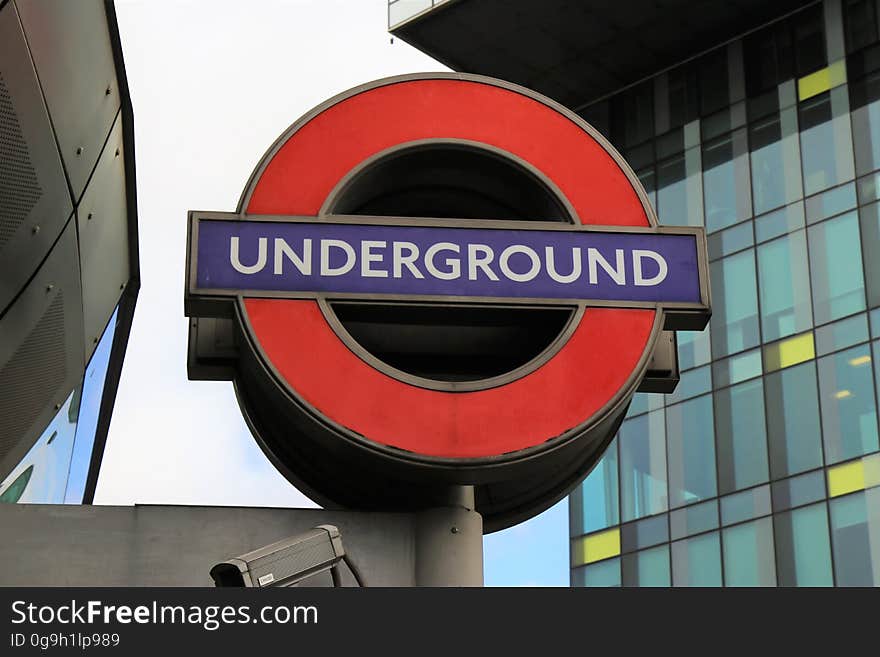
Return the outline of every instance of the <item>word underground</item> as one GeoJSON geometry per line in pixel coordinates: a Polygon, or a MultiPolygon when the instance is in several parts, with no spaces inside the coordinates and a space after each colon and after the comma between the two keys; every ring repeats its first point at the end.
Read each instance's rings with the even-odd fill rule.
{"type": "Polygon", "coordinates": [[[274,275],[281,276],[288,273],[291,266],[302,276],[332,277],[345,275],[358,269],[362,278],[401,278],[407,275],[421,280],[429,276],[439,280],[454,280],[464,277],[474,282],[481,277],[491,281],[499,281],[501,276],[513,282],[529,282],[544,271],[555,283],[570,284],[585,280],[591,285],[598,285],[600,269],[617,285],[624,286],[629,282],[636,286],[655,286],[665,281],[669,267],[663,256],[651,249],[613,249],[613,256],[606,257],[596,248],[571,247],[558,254],[555,246],[547,246],[541,251],[523,244],[511,244],[496,254],[496,249],[486,244],[472,243],[461,245],[450,242],[435,242],[422,251],[417,244],[407,241],[361,240],[356,246],[339,239],[304,239],[294,248],[285,238],[270,238],[260,236],[249,251],[257,255],[248,262],[243,262],[239,236],[232,236],[229,241],[229,263],[239,274],[250,275],[262,273],[269,267],[274,275]]]}

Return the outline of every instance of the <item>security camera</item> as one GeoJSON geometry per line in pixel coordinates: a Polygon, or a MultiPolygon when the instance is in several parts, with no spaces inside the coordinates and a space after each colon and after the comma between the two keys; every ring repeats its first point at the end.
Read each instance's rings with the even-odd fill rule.
{"type": "Polygon", "coordinates": [[[320,525],[306,532],[277,542],[217,564],[211,569],[210,574],[217,587],[286,587],[293,586],[305,579],[330,570],[335,585],[339,586],[341,581],[337,568],[339,561],[345,560],[359,584],[363,585],[360,575],[347,559],[337,527],[330,525],[320,525]]]}

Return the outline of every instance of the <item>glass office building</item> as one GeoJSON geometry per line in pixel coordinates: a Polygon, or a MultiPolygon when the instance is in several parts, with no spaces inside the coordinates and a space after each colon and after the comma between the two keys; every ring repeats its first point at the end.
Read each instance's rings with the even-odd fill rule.
{"type": "MultiPolygon", "coordinates": [[[[397,0],[388,9],[392,32],[455,68],[504,77],[537,89],[573,107],[620,150],[644,184],[662,224],[705,226],[708,235],[713,302],[711,327],[702,333],[678,333],[681,381],[672,395],[638,394],[606,456],[570,497],[571,583],[575,586],[880,586],[880,447],[877,412],[880,358],[880,1],[838,0],[804,3],[788,14],[759,22],[703,48],[711,30],[692,25],[693,55],[659,63],[650,76],[632,73],[634,84],[614,86],[614,77],[645,70],[645,59],[621,64],[601,51],[622,53],[651,40],[655,52],[678,56],[660,34],[621,20],[607,30],[619,36],[593,51],[578,50],[572,35],[595,33],[604,9],[596,7],[588,25],[580,10],[556,1],[544,7],[550,18],[525,1],[505,6],[507,25],[494,31],[485,21],[494,5],[463,0],[446,8],[397,0]],[[466,39],[480,18],[486,48],[466,39]],[[518,55],[514,35],[524,44],[518,55]],[[401,17],[406,5],[414,16],[401,17]]],[[[671,11],[645,5],[646,20],[661,25],[671,11]]],[[[692,15],[688,23],[711,21],[713,16],[692,15]]]]}

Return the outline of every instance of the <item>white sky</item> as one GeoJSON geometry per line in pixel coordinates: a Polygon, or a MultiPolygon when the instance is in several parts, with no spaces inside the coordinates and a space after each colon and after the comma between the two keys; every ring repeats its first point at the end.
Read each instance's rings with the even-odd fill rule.
{"type": "MultiPolygon", "coordinates": [[[[95,499],[98,504],[160,503],[259,506],[314,506],[282,477],[262,454],[244,423],[229,382],[189,382],[186,376],[187,321],[182,312],[187,210],[233,211],[251,170],[280,133],[298,117],[327,98],[356,85],[389,75],[448,69],[397,39],[392,45],[386,24],[386,0],[191,1],[115,0],[134,112],[142,285],[95,499]]],[[[567,583],[567,528],[557,507],[553,543],[558,563],[547,576],[546,555],[515,559],[528,532],[528,523],[487,541],[487,583],[493,582],[490,551],[500,551],[513,570],[496,576],[493,583],[567,583]]],[[[551,549],[535,543],[535,550],[551,549]]]]}

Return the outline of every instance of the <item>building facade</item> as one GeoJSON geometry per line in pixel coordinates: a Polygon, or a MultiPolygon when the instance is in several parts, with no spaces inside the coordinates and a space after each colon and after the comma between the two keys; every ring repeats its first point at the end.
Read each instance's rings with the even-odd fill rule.
{"type": "Polygon", "coordinates": [[[0,503],[89,503],[94,493],[139,285],[132,115],[112,1],[0,0],[0,503]]]}
{"type": "Polygon", "coordinates": [[[673,395],[638,394],[605,458],[570,496],[571,582],[575,586],[880,586],[880,445],[877,413],[880,351],[880,2],[869,0],[781,3],[762,8],[751,2],[718,4],[718,16],[677,16],[689,30],[674,48],[651,31],[668,18],[628,7],[635,17],[615,16],[601,41],[602,3],[500,3],[465,0],[441,2],[394,0],[389,5],[390,31],[457,69],[504,77],[539,90],[567,104],[608,137],[640,177],[663,224],[706,226],[711,264],[713,315],[708,331],[679,334],[680,384],[673,395]],[[653,58],[620,56],[612,61],[573,43],[579,31],[605,51],[646,50],[653,58]],[[476,46],[467,35],[481,31],[484,45],[476,46]],[[539,4],[553,19],[531,14],[539,4]]]}

